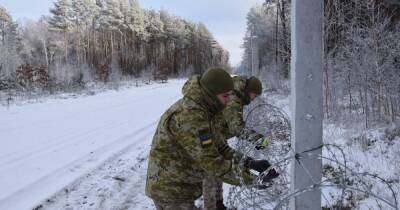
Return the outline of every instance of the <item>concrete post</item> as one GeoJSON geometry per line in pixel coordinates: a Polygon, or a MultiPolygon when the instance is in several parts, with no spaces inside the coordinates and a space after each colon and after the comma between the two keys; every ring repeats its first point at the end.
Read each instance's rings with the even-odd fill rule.
{"type": "MultiPolygon", "coordinates": [[[[292,146],[295,152],[298,153],[320,146],[322,142],[323,96],[322,92],[323,76],[322,66],[323,46],[323,0],[296,0],[292,2],[292,22],[291,26],[292,30],[291,44],[292,50],[291,67],[292,115],[292,146]]],[[[292,192],[313,185],[314,182],[320,182],[322,174],[322,161],[316,157],[321,154],[321,148],[311,152],[313,156],[301,156],[300,163],[295,160],[292,162],[291,189],[292,192]]],[[[299,195],[293,198],[290,202],[290,209],[297,210],[317,210],[321,209],[321,190],[315,187],[313,190],[299,195]]]]}

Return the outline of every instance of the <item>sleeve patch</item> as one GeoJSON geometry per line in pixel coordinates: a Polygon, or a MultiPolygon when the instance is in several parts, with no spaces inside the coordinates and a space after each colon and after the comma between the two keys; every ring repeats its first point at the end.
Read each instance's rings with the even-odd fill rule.
{"type": "Polygon", "coordinates": [[[211,132],[207,129],[205,130],[200,130],[199,133],[199,137],[201,144],[201,145],[203,148],[212,145],[213,141],[212,140],[212,136],[211,132]]]}

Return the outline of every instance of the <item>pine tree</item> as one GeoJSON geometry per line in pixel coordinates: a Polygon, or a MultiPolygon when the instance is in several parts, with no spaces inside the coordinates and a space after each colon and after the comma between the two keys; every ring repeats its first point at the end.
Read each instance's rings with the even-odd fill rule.
{"type": "Polygon", "coordinates": [[[64,33],[64,59],[66,63],[68,60],[68,37],[70,29],[72,26],[72,19],[71,5],[69,1],[70,0],[59,0],[55,2],[54,3],[54,8],[50,9],[50,12],[53,16],[50,18],[49,23],[49,28],[50,30],[59,31],[64,33]]]}
{"type": "Polygon", "coordinates": [[[21,47],[20,38],[18,34],[18,25],[13,21],[11,16],[6,9],[0,6],[0,53],[0,90],[3,86],[1,80],[5,79],[10,80],[17,68],[20,64],[20,60],[19,51],[21,47]]]}
{"type": "Polygon", "coordinates": [[[84,33],[91,25],[93,21],[94,17],[95,3],[91,0],[72,0],[71,8],[71,12],[72,20],[75,26],[76,44],[75,48],[76,54],[76,59],[78,64],[80,64],[81,59],[82,55],[81,56],[82,36],[86,35],[81,33],[83,32],[84,33]]]}
{"type": "Polygon", "coordinates": [[[12,20],[11,16],[4,7],[0,6],[0,38],[3,45],[5,41],[5,38],[7,31],[9,27],[12,22],[12,20]]]}

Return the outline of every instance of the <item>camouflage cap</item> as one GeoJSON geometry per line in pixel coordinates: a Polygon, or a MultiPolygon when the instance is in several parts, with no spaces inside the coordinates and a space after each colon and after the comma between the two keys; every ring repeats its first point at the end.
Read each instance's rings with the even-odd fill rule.
{"type": "Polygon", "coordinates": [[[260,80],[256,77],[254,76],[250,76],[252,77],[248,78],[245,90],[246,93],[248,93],[252,92],[258,94],[256,95],[260,95],[262,92],[262,84],[260,80]]]}
{"type": "Polygon", "coordinates": [[[224,69],[218,68],[212,68],[208,70],[202,75],[200,82],[204,88],[205,88],[213,94],[217,95],[223,93],[228,92],[234,89],[234,86],[233,81],[231,77],[228,72],[227,73],[224,69]]]}

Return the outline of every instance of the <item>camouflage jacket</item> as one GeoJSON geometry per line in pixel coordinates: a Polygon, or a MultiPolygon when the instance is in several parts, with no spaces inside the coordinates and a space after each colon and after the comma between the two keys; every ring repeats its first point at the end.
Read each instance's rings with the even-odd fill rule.
{"type": "Polygon", "coordinates": [[[264,136],[257,133],[253,130],[246,128],[245,123],[243,117],[243,109],[245,105],[246,105],[244,101],[245,90],[247,78],[246,76],[233,76],[234,86],[234,93],[232,96],[230,101],[227,106],[223,111],[222,115],[223,119],[222,123],[219,127],[223,130],[221,132],[225,139],[228,139],[234,136],[240,137],[249,140],[250,142],[255,141],[264,136]]]}
{"type": "MultiPolygon", "coordinates": [[[[183,91],[184,97],[171,106],[162,116],[160,120],[152,142],[148,165],[146,184],[146,195],[157,201],[164,201],[194,200],[201,196],[202,192],[202,181],[206,175],[211,176],[219,177],[225,182],[236,185],[240,184],[239,179],[234,175],[234,171],[237,167],[237,162],[225,157],[235,157],[235,152],[226,148],[226,143],[224,139],[221,139],[217,132],[215,118],[216,113],[199,83],[200,76],[194,76],[183,86],[183,91]]],[[[246,182],[251,182],[252,178],[245,169],[243,176],[246,182]]]]}

